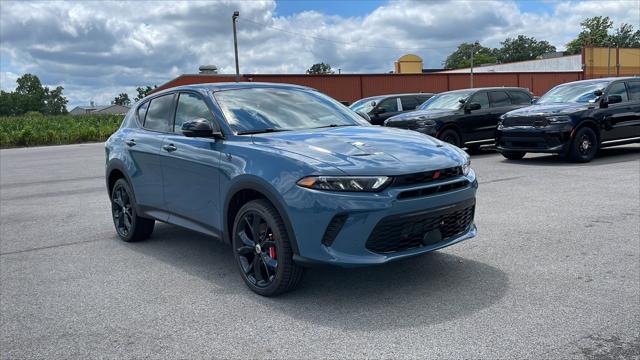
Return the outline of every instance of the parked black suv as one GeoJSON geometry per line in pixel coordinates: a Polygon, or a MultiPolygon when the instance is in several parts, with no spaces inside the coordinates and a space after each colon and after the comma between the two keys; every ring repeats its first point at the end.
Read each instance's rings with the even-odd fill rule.
{"type": "Polygon", "coordinates": [[[400,114],[404,112],[415,110],[421,104],[433,96],[433,93],[412,93],[410,94],[394,94],[370,97],[361,99],[352,104],[350,108],[354,111],[368,115],[370,122],[374,125],[382,125],[385,120],[392,116],[400,114]]]}
{"type": "Polygon", "coordinates": [[[396,127],[414,130],[436,137],[444,141],[460,147],[476,148],[482,144],[494,142],[496,127],[500,116],[509,111],[530,105],[533,97],[529,91],[523,88],[512,88],[500,87],[498,88],[481,88],[457,90],[437,94],[424,103],[415,111],[392,117],[385,122],[385,126],[396,127]]]}
{"type": "Polygon", "coordinates": [[[507,113],[501,118],[496,135],[496,145],[499,152],[508,159],[520,159],[528,152],[557,153],[567,156],[570,160],[578,162],[588,162],[594,157],[599,148],[635,142],[640,142],[640,77],[629,77],[627,78],[607,78],[577,81],[556,86],[536,101],[534,105],[507,113]]]}

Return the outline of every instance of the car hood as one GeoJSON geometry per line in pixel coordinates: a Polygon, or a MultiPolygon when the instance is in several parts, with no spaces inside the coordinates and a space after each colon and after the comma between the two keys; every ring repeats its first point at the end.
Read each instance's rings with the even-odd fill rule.
{"type": "Polygon", "coordinates": [[[456,110],[416,110],[394,116],[389,118],[385,121],[385,125],[394,126],[394,123],[400,123],[406,121],[425,120],[429,119],[433,119],[454,114],[456,110]]]}
{"type": "Polygon", "coordinates": [[[254,144],[303,155],[334,166],[348,175],[398,175],[459,166],[467,159],[463,151],[431,137],[412,131],[374,126],[352,126],[298,131],[292,131],[253,135],[254,144]]]}
{"type": "Polygon", "coordinates": [[[511,111],[506,114],[506,116],[529,116],[550,115],[569,114],[589,109],[595,107],[595,104],[591,103],[564,103],[560,104],[533,105],[511,111]]]}

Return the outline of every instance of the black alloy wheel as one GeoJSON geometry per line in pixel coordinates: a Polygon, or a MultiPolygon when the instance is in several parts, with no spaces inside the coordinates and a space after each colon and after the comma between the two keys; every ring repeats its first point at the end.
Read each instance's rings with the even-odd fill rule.
{"type": "Polygon", "coordinates": [[[569,159],[576,162],[590,162],[595,156],[599,147],[597,135],[590,127],[583,127],[577,131],[569,149],[569,159]]]}
{"type": "Polygon", "coordinates": [[[254,200],[244,205],[236,216],[233,229],[233,246],[235,254],[243,279],[250,289],[263,296],[274,296],[293,289],[301,280],[303,268],[293,262],[293,254],[285,227],[281,218],[276,209],[267,200],[254,200]]]}
{"type": "Polygon", "coordinates": [[[460,147],[461,143],[460,137],[456,131],[452,129],[448,129],[444,131],[443,131],[438,138],[444,142],[460,147]]]}
{"type": "Polygon", "coordinates": [[[111,194],[112,216],[117,233],[122,240],[129,242],[144,240],[150,236],[153,231],[155,220],[144,218],[137,216],[135,208],[135,199],[131,190],[127,182],[123,179],[118,179],[113,187],[111,194]]]}

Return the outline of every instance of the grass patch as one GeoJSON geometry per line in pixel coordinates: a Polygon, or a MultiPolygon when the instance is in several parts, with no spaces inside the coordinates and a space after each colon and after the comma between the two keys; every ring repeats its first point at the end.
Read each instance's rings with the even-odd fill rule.
{"type": "Polygon", "coordinates": [[[78,116],[64,115],[49,116],[38,113],[28,113],[22,116],[0,117],[0,148],[51,145],[71,144],[87,142],[100,142],[105,140],[118,129],[123,119],[123,115],[82,115],[78,116]]]}

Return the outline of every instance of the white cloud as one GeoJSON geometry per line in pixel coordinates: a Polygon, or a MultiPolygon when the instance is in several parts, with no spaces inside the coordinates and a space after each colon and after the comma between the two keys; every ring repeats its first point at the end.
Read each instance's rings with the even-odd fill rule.
{"type": "Polygon", "coordinates": [[[547,12],[522,12],[516,3],[501,1],[444,1],[430,2],[402,0],[390,2],[369,13],[356,17],[329,16],[311,10],[286,17],[275,17],[276,4],[272,1],[153,2],[3,2],[0,18],[0,55],[2,59],[2,89],[12,89],[16,74],[28,72],[37,74],[46,85],[63,85],[72,105],[94,101],[106,103],[125,90],[133,95],[137,86],[163,83],[182,73],[195,73],[200,64],[216,64],[222,72],[234,73],[231,27],[231,13],[237,9],[241,13],[238,25],[241,73],[302,73],[314,62],[324,61],[345,72],[388,72],[397,58],[409,51],[424,57],[426,67],[439,67],[446,56],[461,42],[478,40],[486,46],[498,46],[501,40],[521,34],[548,41],[560,49],[580,31],[580,20],[590,16],[601,15],[610,16],[616,25],[625,22],[640,28],[640,0],[551,3],[547,12]]]}

